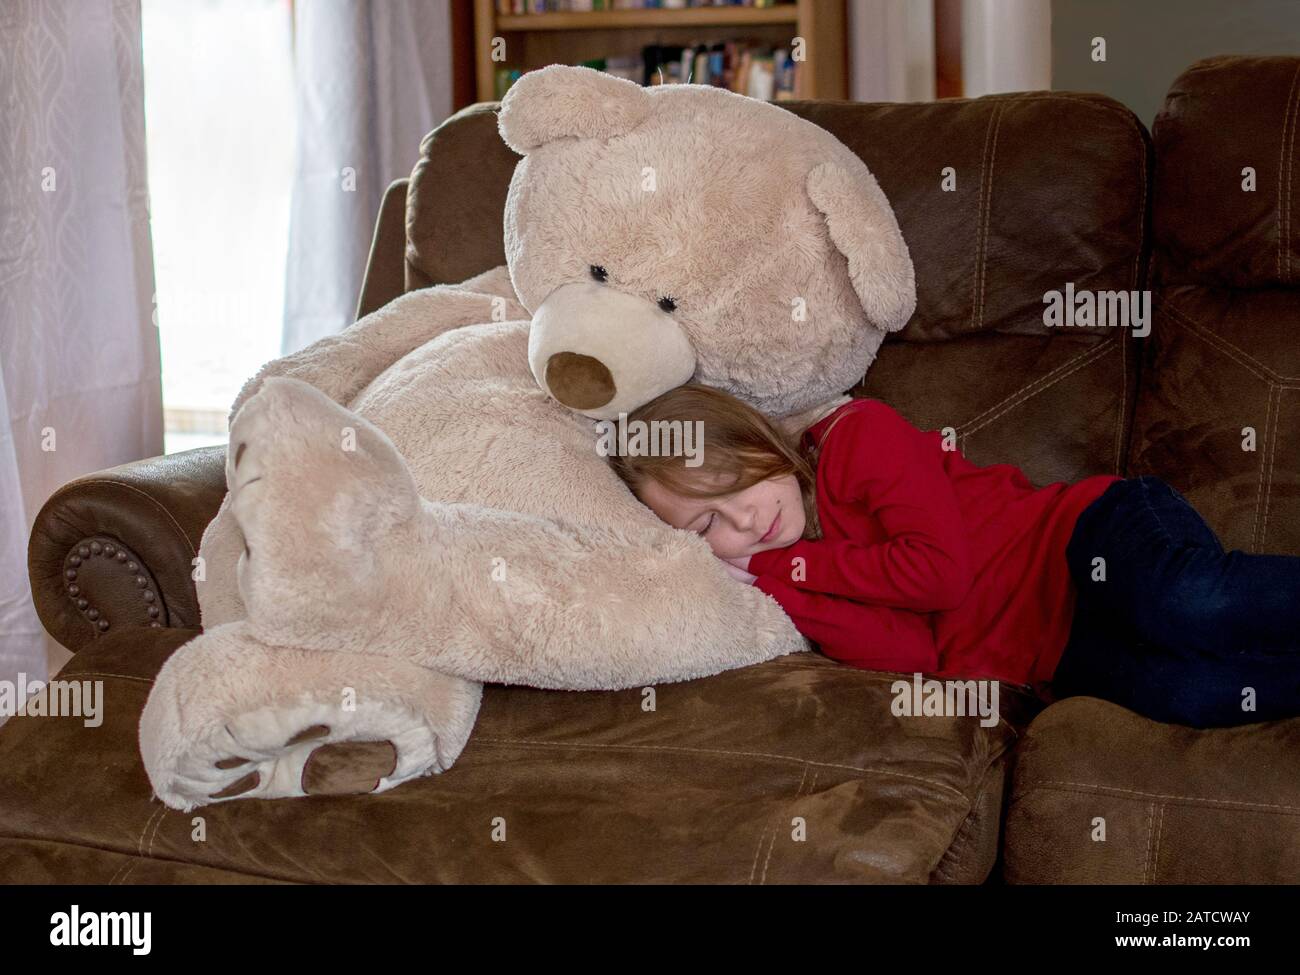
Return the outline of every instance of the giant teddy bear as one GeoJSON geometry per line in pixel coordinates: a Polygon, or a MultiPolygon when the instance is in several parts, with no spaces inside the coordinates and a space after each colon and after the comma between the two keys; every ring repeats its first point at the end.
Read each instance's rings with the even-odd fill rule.
{"type": "Polygon", "coordinates": [[[486,681],[565,689],[616,689],[692,679],[808,648],[776,601],[728,575],[701,537],[663,524],[626,489],[597,449],[598,426],[691,379],[733,393],[796,432],[840,404],[871,363],[886,333],[905,325],[916,305],[912,263],[889,203],[861,159],[826,131],[775,105],[701,85],[642,86],[592,69],[555,65],[523,75],[502,101],[497,124],[503,140],[519,155],[503,215],[507,263],[461,283],[411,291],[338,333],[264,366],[233,403],[226,469],[228,493],[202,540],[196,574],[204,632],[172,654],[160,671],[139,723],[142,759],[157,796],[176,810],[229,799],[377,792],[450,767],[468,742],[486,681]]]}

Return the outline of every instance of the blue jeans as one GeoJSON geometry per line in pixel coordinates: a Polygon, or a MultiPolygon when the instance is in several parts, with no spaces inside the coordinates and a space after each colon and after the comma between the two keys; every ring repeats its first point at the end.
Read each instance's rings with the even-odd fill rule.
{"type": "Polygon", "coordinates": [[[1078,594],[1069,640],[1051,682],[1055,697],[1086,695],[1107,699],[1155,720],[1203,728],[1239,725],[1300,715],[1300,557],[1224,551],[1213,531],[1180,493],[1156,476],[1144,476],[1115,482],[1080,514],[1067,548],[1067,560],[1078,594]],[[1104,580],[1096,566],[1093,559],[1104,559],[1104,580]],[[1254,689],[1254,711],[1247,707],[1249,689],[1254,689]]]}

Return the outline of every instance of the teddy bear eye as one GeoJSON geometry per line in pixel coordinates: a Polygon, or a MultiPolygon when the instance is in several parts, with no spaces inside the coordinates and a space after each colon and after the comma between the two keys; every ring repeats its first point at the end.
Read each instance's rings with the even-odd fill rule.
{"type": "Polygon", "coordinates": [[[674,300],[671,296],[666,296],[659,299],[658,302],[659,307],[666,312],[671,312],[677,308],[676,304],[674,300]]]}
{"type": "Polygon", "coordinates": [[[608,274],[606,270],[603,266],[595,265],[591,265],[589,269],[592,277],[599,282],[606,282],[608,278],[608,274]]]}

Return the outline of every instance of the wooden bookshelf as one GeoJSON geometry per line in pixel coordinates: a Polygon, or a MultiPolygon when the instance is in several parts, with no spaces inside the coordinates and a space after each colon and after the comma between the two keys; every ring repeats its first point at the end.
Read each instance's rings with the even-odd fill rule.
{"type": "Polygon", "coordinates": [[[478,100],[496,101],[495,70],[503,66],[529,71],[554,63],[573,64],[604,57],[635,55],[646,45],[674,45],[709,44],[729,40],[749,40],[775,48],[791,46],[794,37],[804,38],[806,59],[798,65],[795,98],[846,100],[848,89],[845,0],[796,0],[762,8],[735,6],[497,15],[495,0],[474,0],[474,43],[478,100]],[[499,37],[505,41],[505,61],[492,61],[493,39],[499,37]]]}

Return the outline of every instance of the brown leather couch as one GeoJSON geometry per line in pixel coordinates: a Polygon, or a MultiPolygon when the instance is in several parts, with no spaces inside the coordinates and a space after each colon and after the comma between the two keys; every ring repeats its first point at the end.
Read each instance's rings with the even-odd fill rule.
{"type": "MultiPolygon", "coordinates": [[[[14,717],[0,731],[0,879],[25,882],[930,882],[934,883],[1300,881],[1300,719],[1209,731],[1161,725],[1092,697],[1051,702],[1051,688],[1001,686],[1001,719],[891,716],[891,675],[854,670],[809,653],[658,690],[657,710],[643,713],[639,691],[576,694],[489,685],[473,738],[451,770],[375,796],[231,801],[179,815],[153,799],[137,753],[137,718],[161,661],[199,631],[190,561],[225,492],[222,447],[125,464],[72,482],[51,497],[36,519],[29,551],[32,588],[43,623],[75,655],[60,676],[105,681],[105,719],[96,729],[76,718],[14,717]]],[[[1300,58],[1223,58],[1196,64],[1176,81],[1151,137],[1130,110],[1100,94],[1036,92],[922,104],[786,103],[789,109],[829,129],[865,159],[894,203],[917,268],[919,305],[911,325],[889,340],[856,394],[884,398],[922,428],[955,427],[961,448],[975,463],[1015,462],[1038,484],[1103,472],[1162,475],[1190,498],[1232,548],[1300,554],[1300,230],[1300,183],[1295,156],[1300,58]],[[1049,328],[1043,324],[1043,293],[1057,289],[1137,290],[1156,287],[1153,331],[1141,341],[1127,328],[1049,328]],[[1257,190],[1242,192],[1242,167],[1255,167],[1257,190]],[[1257,430],[1257,451],[1240,449],[1245,426],[1257,430]]],[[[501,214],[515,157],[498,139],[493,103],[462,110],[425,139],[412,176],[391,186],[382,206],[358,314],[365,314],[409,289],[462,280],[504,261],[501,214]]]]}

